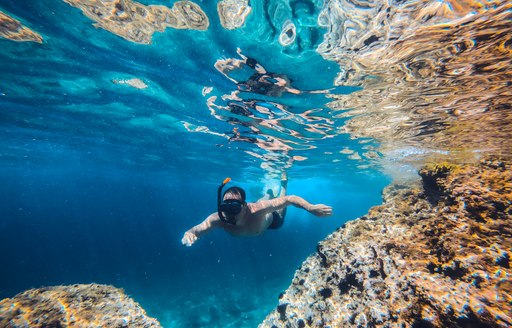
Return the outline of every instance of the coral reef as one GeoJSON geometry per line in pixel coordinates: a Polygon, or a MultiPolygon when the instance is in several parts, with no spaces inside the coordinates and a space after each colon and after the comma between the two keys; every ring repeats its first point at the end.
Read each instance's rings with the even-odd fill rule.
{"type": "Polygon", "coordinates": [[[0,37],[16,41],[31,41],[41,43],[43,42],[43,38],[39,34],[24,26],[17,20],[0,11],[0,37]]]}
{"type": "Polygon", "coordinates": [[[510,162],[495,160],[483,160],[477,164],[458,165],[444,164],[425,166],[420,172],[423,181],[404,185],[391,185],[383,191],[384,204],[371,209],[367,215],[346,224],[319,243],[316,254],[310,256],[296,273],[291,286],[280,296],[277,308],[267,316],[261,327],[456,327],[510,327],[512,323],[512,284],[510,262],[512,242],[512,169],[510,162]]]}
{"type": "Polygon", "coordinates": [[[349,118],[345,130],[354,137],[375,138],[381,143],[380,153],[386,154],[402,154],[404,149],[429,145],[431,150],[409,157],[412,163],[421,163],[427,160],[436,161],[435,157],[461,157],[462,161],[477,153],[499,154],[510,159],[512,146],[512,95],[510,91],[512,56],[510,37],[511,33],[512,3],[504,0],[490,1],[458,0],[443,1],[427,0],[386,1],[382,0],[361,1],[347,0],[332,0],[327,2],[317,22],[329,30],[318,50],[325,58],[339,62],[341,72],[337,80],[338,85],[363,86],[361,90],[352,94],[335,96],[332,107],[339,110],[340,116],[349,118]]]}
{"type": "Polygon", "coordinates": [[[236,29],[244,25],[245,21],[247,17],[251,11],[248,0],[222,0],[218,2],[217,9],[219,17],[221,24],[225,29],[232,30],[236,29]]]}
{"type": "Polygon", "coordinates": [[[63,0],[73,6],[81,9],[85,15],[96,22],[94,26],[102,28],[109,31],[130,41],[143,44],[151,44],[152,35],[156,31],[163,32],[167,26],[178,29],[183,29],[206,30],[210,24],[207,16],[198,5],[190,1],[179,1],[175,2],[172,8],[158,5],[150,5],[146,6],[140,3],[130,0],[99,1],[95,0],[63,0]]]}
{"type": "Polygon", "coordinates": [[[76,285],[49,287],[28,290],[13,297],[0,301],[0,327],[123,327],[161,327],[157,320],[146,316],[145,311],[121,290],[108,285],[91,284],[87,285],[76,285]]]}

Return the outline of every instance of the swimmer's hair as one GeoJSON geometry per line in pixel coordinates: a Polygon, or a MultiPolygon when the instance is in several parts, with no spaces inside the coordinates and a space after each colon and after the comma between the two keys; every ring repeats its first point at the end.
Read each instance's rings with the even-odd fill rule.
{"type": "Polygon", "coordinates": [[[223,197],[222,199],[226,199],[226,195],[229,196],[227,199],[240,198],[244,203],[246,200],[246,195],[245,191],[242,188],[235,186],[229,188],[224,192],[223,197]],[[229,198],[232,197],[234,198],[229,198]]]}
{"type": "Polygon", "coordinates": [[[248,57],[250,58],[247,58],[246,62],[247,66],[248,66],[253,69],[255,69],[255,68],[258,63],[255,59],[248,57]]]}

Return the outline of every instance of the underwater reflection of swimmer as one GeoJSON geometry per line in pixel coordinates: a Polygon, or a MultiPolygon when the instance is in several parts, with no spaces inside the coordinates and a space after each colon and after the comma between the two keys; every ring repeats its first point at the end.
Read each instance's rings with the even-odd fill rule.
{"type": "MultiPolygon", "coordinates": [[[[239,118],[230,116],[225,118],[228,122],[240,125],[249,129],[251,134],[257,135],[259,137],[249,137],[242,135],[237,126],[233,129],[232,134],[229,138],[229,142],[235,141],[239,141],[251,143],[266,151],[289,151],[293,149],[286,141],[276,136],[272,136],[262,130],[271,131],[280,131],[284,130],[277,115],[273,110],[277,111],[286,112],[285,106],[274,103],[266,103],[266,106],[262,105],[261,101],[255,100],[242,100],[240,101],[229,101],[226,109],[233,114],[244,116],[239,118]],[[255,113],[259,115],[263,117],[257,117],[255,113]]],[[[221,119],[223,117],[216,115],[221,119]]],[[[212,108],[212,113],[215,111],[212,108]]]]}
{"type": "Polygon", "coordinates": [[[258,141],[258,139],[253,137],[250,137],[242,136],[238,129],[239,128],[233,128],[232,135],[229,137],[229,141],[241,141],[251,143],[257,143],[258,141]]]}
{"type": "Polygon", "coordinates": [[[261,149],[268,151],[283,151],[287,152],[293,149],[290,146],[278,139],[265,135],[259,133],[259,131],[253,128],[252,130],[254,134],[261,135],[262,138],[243,136],[238,130],[238,128],[234,128],[232,134],[229,138],[229,142],[236,141],[246,142],[254,144],[261,149]]]}
{"type": "Polygon", "coordinates": [[[275,97],[280,97],[285,92],[293,94],[310,93],[328,93],[330,90],[322,90],[302,91],[291,86],[292,80],[284,74],[280,74],[269,72],[259,63],[254,59],[243,55],[239,47],[236,51],[242,59],[229,58],[217,60],[214,67],[225,76],[237,85],[238,90],[244,92],[250,92],[275,97]],[[240,69],[246,66],[255,71],[246,81],[238,81],[227,74],[240,69]]]}
{"type": "Polygon", "coordinates": [[[247,117],[251,117],[255,115],[249,110],[249,107],[242,103],[239,103],[231,101],[227,103],[230,112],[234,114],[243,116],[247,117]]]}
{"type": "Polygon", "coordinates": [[[286,106],[275,102],[268,101],[264,101],[253,99],[244,99],[227,97],[224,99],[234,99],[227,102],[227,107],[230,112],[238,115],[242,115],[246,117],[250,117],[255,119],[272,120],[277,117],[291,116],[291,115],[286,106]]]}
{"type": "Polygon", "coordinates": [[[287,207],[291,205],[305,210],[316,216],[322,217],[332,215],[332,207],[322,204],[312,204],[298,196],[290,195],[286,196],[287,180],[286,175],[282,175],[280,191],[275,195],[273,190],[268,190],[266,195],[254,203],[250,203],[246,202],[246,198],[245,191],[241,188],[235,186],[228,189],[222,195],[222,189],[230,180],[229,178],[225,179],[218,189],[217,202],[217,212],[211,214],[201,223],[193,227],[184,233],[182,240],[183,245],[190,246],[195,243],[197,239],[216,228],[221,228],[234,236],[257,236],[269,229],[278,229],[283,225],[287,207]]]}
{"type": "MultiPolygon", "coordinates": [[[[270,72],[258,72],[258,71],[251,75],[247,81],[239,82],[237,84],[238,90],[245,92],[251,92],[265,95],[273,97],[280,97],[285,92],[296,94],[300,94],[301,91],[292,87],[291,84],[292,81],[284,74],[277,74],[270,72]]],[[[257,63],[254,59],[248,58],[246,61],[247,66],[254,69],[256,68],[257,63]]]]}

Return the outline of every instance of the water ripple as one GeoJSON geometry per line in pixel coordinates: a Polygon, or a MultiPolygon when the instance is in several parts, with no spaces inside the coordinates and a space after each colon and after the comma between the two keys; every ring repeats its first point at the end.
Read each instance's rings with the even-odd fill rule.
{"type": "Polygon", "coordinates": [[[268,71],[264,66],[255,59],[247,56],[238,48],[239,58],[222,58],[216,61],[215,68],[233,83],[234,88],[230,93],[224,94],[214,92],[210,95],[213,88],[205,89],[204,95],[208,97],[206,102],[212,116],[221,121],[227,122],[233,126],[231,131],[225,133],[228,143],[239,142],[251,144],[251,147],[246,147],[244,152],[261,160],[261,167],[265,169],[270,176],[278,176],[282,170],[290,167],[294,161],[304,161],[309,157],[303,152],[318,148],[318,141],[339,136],[339,128],[344,120],[334,117],[330,109],[324,105],[328,102],[326,96],[332,89],[312,90],[300,90],[293,85],[293,81],[285,74],[268,71]]]}
{"type": "Polygon", "coordinates": [[[341,71],[336,84],[362,86],[362,90],[348,95],[337,96],[331,106],[341,112],[340,116],[349,118],[345,128],[352,136],[375,138],[381,143],[381,151],[391,156],[404,152],[399,150],[413,148],[427,150],[401,158],[412,163],[440,157],[463,161],[475,159],[485,153],[508,157],[512,156],[512,120],[510,82],[512,78],[510,68],[512,63],[511,38],[512,3],[505,1],[392,1],[371,1],[328,1],[319,18],[319,23],[330,29],[319,49],[324,56],[339,63],[341,71]]]}

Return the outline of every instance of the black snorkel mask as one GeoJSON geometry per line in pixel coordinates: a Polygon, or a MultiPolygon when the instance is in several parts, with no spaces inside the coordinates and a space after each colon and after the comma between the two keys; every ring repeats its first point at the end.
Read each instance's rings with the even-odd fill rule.
{"type": "Polygon", "coordinates": [[[221,220],[222,221],[229,224],[235,225],[236,221],[235,216],[241,212],[244,202],[240,200],[236,199],[227,199],[222,202],[222,190],[225,185],[232,179],[226,178],[223,182],[218,189],[218,197],[217,201],[218,207],[218,215],[221,220]],[[223,213],[227,213],[225,217],[223,213]]]}

